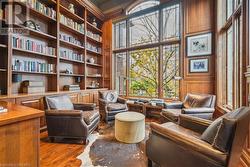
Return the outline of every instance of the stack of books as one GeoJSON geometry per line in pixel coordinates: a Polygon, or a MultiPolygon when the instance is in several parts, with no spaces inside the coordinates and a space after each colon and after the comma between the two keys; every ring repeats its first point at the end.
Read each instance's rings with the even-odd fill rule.
{"type": "Polygon", "coordinates": [[[67,17],[61,14],[60,15],[60,23],[61,23],[72,28],[77,31],[78,31],[82,33],[84,33],[84,24],[82,24],[78,23],[67,17]]]}
{"type": "Polygon", "coordinates": [[[54,73],[56,68],[55,65],[56,64],[51,64],[43,63],[36,61],[30,61],[15,59],[13,59],[12,68],[12,70],[16,71],[33,72],[37,72],[50,73],[54,73]]]}
{"type": "Polygon", "coordinates": [[[45,91],[45,87],[43,82],[41,81],[32,81],[26,80],[28,81],[23,81],[22,87],[23,93],[29,93],[27,94],[36,93],[44,93],[45,91]]]}
{"type": "Polygon", "coordinates": [[[14,35],[13,40],[13,47],[15,48],[22,49],[35,52],[46,54],[50,55],[55,56],[56,50],[56,49],[52,47],[47,46],[43,45],[45,44],[39,43],[36,41],[32,40],[28,38],[20,37],[15,37],[14,35]]]}
{"type": "Polygon", "coordinates": [[[21,0],[21,2],[25,3],[31,8],[32,8],[41,13],[48,16],[49,17],[53,18],[51,19],[56,19],[56,11],[52,8],[48,7],[44,4],[36,0],[21,0]]]}
{"type": "Polygon", "coordinates": [[[84,57],[83,58],[83,54],[79,54],[76,52],[69,49],[64,48],[60,48],[60,56],[61,58],[65,58],[69,60],[72,60],[83,61],[84,57]]]}
{"type": "Polygon", "coordinates": [[[65,85],[64,88],[65,91],[75,91],[80,90],[80,86],[78,85],[65,85]]]}
{"type": "Polygon", "coordinates": [[[83,43],[74,37],[73,36],[61,33],[60,32],[60,36],[59,36],[61,40],[72,43],[73,44],[75,44],[79,46],[84,47],[84,43],[83,43]]]}

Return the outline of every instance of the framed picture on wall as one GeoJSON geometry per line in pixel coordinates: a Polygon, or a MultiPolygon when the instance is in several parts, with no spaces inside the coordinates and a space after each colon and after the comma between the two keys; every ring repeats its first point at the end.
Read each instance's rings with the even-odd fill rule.
{"type": "Polygon", "coordinates": [[[211,55],[212,53],[212,34],[210,33],[205,34],[199,35],[187,37],[187,55],[188,57],[197,56],[211,55]]]}
{"type": "Polygon", "coordinates": [[[209,71],[209,60],[206,58],[202,59],[193,59],[189,60],[189,67],[190,69],[189,68],[190,73],[205,73],[209,71]]]}

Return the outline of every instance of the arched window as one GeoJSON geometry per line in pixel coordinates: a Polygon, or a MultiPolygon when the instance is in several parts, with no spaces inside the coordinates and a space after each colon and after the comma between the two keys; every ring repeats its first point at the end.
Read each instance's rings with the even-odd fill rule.
{"type": "Polygon", "coordinates": [[[159,5],[161,3],[157,0],[147,0],[149,1],[142,2],[138,4],[132,8],[130,8],[127,12],[127,14],[132,14],[134,13],[148,8],[159,5]]]}

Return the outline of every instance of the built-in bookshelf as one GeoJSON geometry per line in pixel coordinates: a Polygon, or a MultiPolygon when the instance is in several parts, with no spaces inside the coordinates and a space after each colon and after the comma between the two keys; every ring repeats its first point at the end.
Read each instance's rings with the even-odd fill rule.
{"type": "MultiPolygon", "coordinates": [[[[4,55],[0,57],[0,61],[5,63],[0,63],[0,79],[7,82],[0,82],[1,95],[6,95],[17,94],[21,93],[22,82],[26,80],[38,80],[44,82],[45,92],[62,92],[65,85],[79,85],[81,90],[97,88],[103,88],[103,72],[102,39],[102,27],[104,16],[98,9],[92,9],[85,1],[75,0],[70,1],[64,0],[16,0],[15,3],[21,7],[23,13],[18,17],[13,24],[13,28],[23,30],[22,34],[10,34],[2,35],[0,39],[0,52],[4,55]],[[26,10],[29,14],[27,15],[26,10]]],[[[7,3],[2,6],[3,13],[12,12],[6,9],[7,3]]],[[[0,20],[4,24],[6,18],[2,17],[0,20]]]]}

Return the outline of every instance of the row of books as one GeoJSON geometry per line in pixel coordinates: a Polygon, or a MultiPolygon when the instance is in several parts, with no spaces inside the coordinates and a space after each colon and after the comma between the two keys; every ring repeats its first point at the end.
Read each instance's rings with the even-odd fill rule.
{"type": "Polygon", "coordinates": [[[88,42],[86,44],[86,48],[91,51],[98,53],[102,54],[101,53],[101,47],[96,46],[88,42]]]}
{"type": "Polygon", "coordinates": [[[84,33],[84,24],[82,23],[83,24],[78,23],[67,17],[62,14],[60,14],[60,23],[61,23],[74,29],[77,31],[82,32],[80,33],[84,33]]]}
{"type": "Polygon", "coordinates": [[[48,7],[44,4],[36,0],[21,0],[21,2],[25,3],[30,7],[41,13],[46,15],[52,18],[52,19],[56,19],[56,11],[52,8],[48,7]]]}
{"type": "Polygon", "coordinates": [[[83,54],[78,54],[78,53],[73,51],[69,49],[64,48],[60,48],[60,56],[61,58],[65,58],[71,60],[83,61],[84,59],[84,58],[83,54]]]}
{"type": "Polygon", "coordinates": [[[17,71],[34,72],[52,73],[54,73],[56,71],[55,64],[42,63],[37,61],[30,61],[15,59],[13,59],[12,66],[12,70],[17,71]]]}
{"type": "Polygon", "coordinates": [[[77,45],[80,46],[84,47],[84,43],[83,43],[76,38],[70,35],[62,33],[61,32],[59,36],[61,40],[69,42],[77,45]]]}
{"type": "Polygon", "coordinates": [[[87,36],[97,41],[101,42],[102,41],[102,37],[98,34],[92,32],[88,30],[87,32],[87,36]]]}
{"type": "Polygon", "coordinates": [[[55,56],[56,50],[56,49],[52,47],[46,46],[44,44],[37,42],[39,41],[34,41],[30,39],[22,37],[21,38],[17,37],[13,37],[13,47],[16,48],[32,51],[45,54],[51,55],[55,56]]]}

